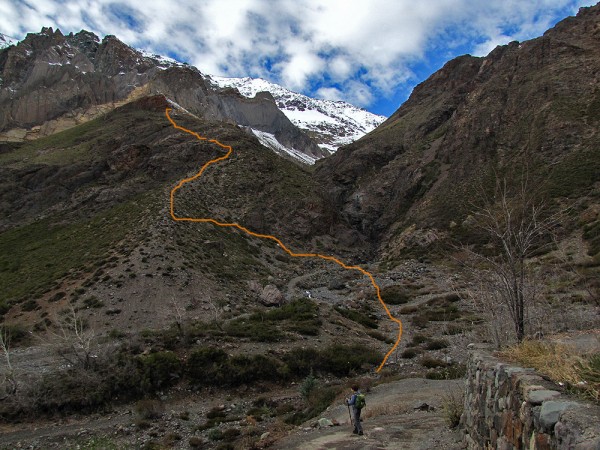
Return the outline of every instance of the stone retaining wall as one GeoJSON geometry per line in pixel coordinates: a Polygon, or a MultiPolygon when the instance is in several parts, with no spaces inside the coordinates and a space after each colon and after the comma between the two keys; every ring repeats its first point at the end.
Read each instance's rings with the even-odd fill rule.
{"type": "Polygon", "coordinates": [[[470,350],[467,372],[465,406],[461,421],[465,434],[465,442],[470,450],[493,449],[507,450],[520,449],[542,450],[551,449],[600,450],[600,407],[569,396],[561,392],[561,388],[530,369],[521,368],[504,362],[492,356],[491,352],[483,345],[470,350]]]}

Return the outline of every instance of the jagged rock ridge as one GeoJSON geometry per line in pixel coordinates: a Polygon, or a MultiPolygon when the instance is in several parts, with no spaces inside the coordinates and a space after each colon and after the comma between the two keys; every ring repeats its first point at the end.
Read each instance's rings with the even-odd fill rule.
{"type": "Polygon", "coordinates": [[[1,33],[0,34],[0,49],[2,49],[16,44],[16,40],[15,39],[1,33]]]}
{"type": "Polygon", "coordinates": [[[271,134],[283,146],[291,148],[316,160],[327,154],[289,120],[277,107],[272,97],[263,95],[249,100],[233,90],[215,89],[206,76],[193,67],[133,49],[112,36],[107,36],[101,41],[92,33],[85,31],[65,36],[58,30],[44,28],[41,33],[30,34],[18,44],[0,50],[0,139],[17,141],[47,135],[75,125],[144,95],[163,94],[192,113],[214,120],[232,121],[243,127],[271,134]]]}

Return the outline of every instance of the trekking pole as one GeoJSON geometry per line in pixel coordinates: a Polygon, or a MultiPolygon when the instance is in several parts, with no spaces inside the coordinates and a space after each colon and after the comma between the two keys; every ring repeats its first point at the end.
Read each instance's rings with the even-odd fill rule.
{"type": "Polygon", "coordinates": [[[348,406],[348,410],[350,419],[350,422],[353,427],[354,424],[353,423],[352,416],[350,410],[350,405],[346,405],[348,406]]]}

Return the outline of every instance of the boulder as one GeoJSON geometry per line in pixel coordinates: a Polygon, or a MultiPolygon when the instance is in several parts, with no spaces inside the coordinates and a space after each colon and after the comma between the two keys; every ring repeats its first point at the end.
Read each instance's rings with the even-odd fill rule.
{"type": "Polygon", "coordinates": [[[278,306],[283,303],[284,297],[280,290],[274,285],[269,284],[265,286],[260,296],[260,301],[263,305],[268,306],[278,306]]]}
{"type": "Polygon", "coordinates": [[[329,419],[325,418],[321,418],[318,420],[318,424],[320,428],[328,427],[332,427],[334,425],[332,421],[329,419]]]}

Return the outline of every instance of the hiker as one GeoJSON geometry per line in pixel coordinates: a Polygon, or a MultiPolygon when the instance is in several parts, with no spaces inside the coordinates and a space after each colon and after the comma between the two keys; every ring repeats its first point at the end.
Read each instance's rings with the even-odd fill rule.
{"type": "Polygon", "coordinates": [[[360,417],[362,408],[366,405],[364,394],[361,393],[358,386],[352,386],[352,396],[345,401],[349,408],[352,407],[351,421],[353,422],[354,427],[353,434],[363,435],[363,431],[360,417]]]}

